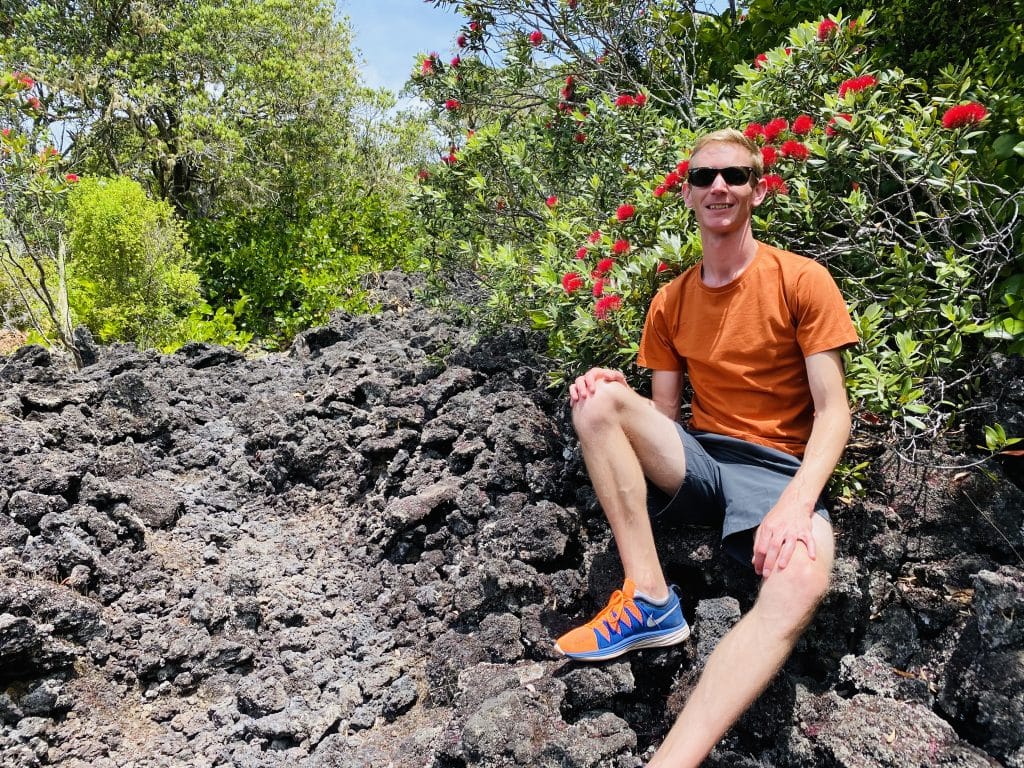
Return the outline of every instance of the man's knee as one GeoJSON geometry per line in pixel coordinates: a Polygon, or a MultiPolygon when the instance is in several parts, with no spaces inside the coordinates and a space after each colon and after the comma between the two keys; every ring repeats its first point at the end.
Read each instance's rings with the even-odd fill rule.
{"type": "Polygon", "coordinates": [[[616,382],[599,381],[592,394],[576,403],[572,410],[572,421],[578,435],[582,435],[620,422],[626,399],[632,393],[630,389],[616,382]]]}
{"type": "Polygon", "coordinates": [[[777,630],[784,635],[799,635],[810,622],[819,605],[829,589],[832,560],[831,553],[822,553],[812,561],[801,542],[797,548],[803,551],[795,555],[784,569],[773,571],[763,584],[758,601],[769,615],[777,630]]]}

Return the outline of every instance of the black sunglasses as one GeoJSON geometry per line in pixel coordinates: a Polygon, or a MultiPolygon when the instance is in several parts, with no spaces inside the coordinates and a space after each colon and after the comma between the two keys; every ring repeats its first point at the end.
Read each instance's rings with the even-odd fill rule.
{"type": "Polygon", "coordinates": [[[753,173],[753,168],[746,166],[729,166],[731,167],[717,168],[705,167],[689,168],[687,176],[687,180],[690,186],[702,188],[710,186],[719,174],[729,186],[739,186],[749,183],[753,173]]]}

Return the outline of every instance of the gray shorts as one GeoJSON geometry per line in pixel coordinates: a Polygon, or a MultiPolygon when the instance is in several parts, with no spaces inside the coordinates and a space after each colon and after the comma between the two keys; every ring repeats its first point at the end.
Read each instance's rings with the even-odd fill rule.
{"type": "MultiPolygon", "coordinates": [[[[757,527],[774,505],[802,463],[799,458],[775,449],[727,436],[704,432],[690,432],[677,423],[677,429],[684,447],[686,463],[685,479],[678,491],[671,497],[648,483],[648,510],[656,522],[676,522],[717,527],[721,525],[723,546],[730,555],[749,565],[752,560],[754,535],[757,527]]],[[[829,517],[823,500],[819,497],[814,510],[828,521],[829,517]]]]}

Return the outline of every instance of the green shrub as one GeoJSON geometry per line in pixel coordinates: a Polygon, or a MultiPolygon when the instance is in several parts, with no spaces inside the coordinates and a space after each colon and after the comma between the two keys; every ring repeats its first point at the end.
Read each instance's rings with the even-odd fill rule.
{"type": "MultiPolygon", "coordinates": [[[[1014,290],[999,292],[996,287],[1021,268],[1019,213],[1022,192],[1000,188],[985,175],[992,162],[976,153],[985,139],[987,93],[973,84],[966,70],[950,71],[931,87],[877,64],[870,54],[869,13],[852,21],[839,16],[794,27],[784,44],[737,68],[734,87],[711,85],[692,94],[693,125],[663,114],[652,96],[637,106],[636,91],[597,90],[592,72],[566,97],[564,78],[587,62],[573,60],[560,73],[535,65],[535,88],[546,82],[548,97],[533,107],[481,125],[419,182],[416,198],[438,241],[466,233],[467,222],[492,223],[465,240],[453,259],[474,266],[491,297],[481,305],[496,322],[526,318],[547,331],[557,382],[596,364],[623,368],[636,379],[634,359],[647,305],[659,285],[701,258],[699,238],[673,177],[697,134],[723,127],[750,128],[767,154],[776,156],[769,169],[772,194],[755,213],[754,232],[762,240],[823,261],[839,281],[863,340],[847,357],[848,386],[858,412],[911,444],[939,433],[970,396],[991,345],[984,335],[1000,318],[1003,334],[1016,332],[1014,290]],[[766,137],[763,126],[777,120],[780,132],[766,137]],[[628,217],[615,215],[621,204],[633,207],[628,217]]],[[[458,71],[422,78],[428,95],[458,97],[459,108],[445,110],[442,124],[449,128],[480,116],[461,63],[458,71]]]]}
{"type": "Polygon", "coordinates": [[[162,346],[180,338],[181,321],[200,301],[198,274],[193,271],[185,249],[186,237],[167,202],[150,200],[138,183],[125,177],[111,178],[85,178],[75,185],[68,199],[69,293],[72,312],[78,321],[87,325],[100,342],[132,341],[144,346],[162,346]]]}

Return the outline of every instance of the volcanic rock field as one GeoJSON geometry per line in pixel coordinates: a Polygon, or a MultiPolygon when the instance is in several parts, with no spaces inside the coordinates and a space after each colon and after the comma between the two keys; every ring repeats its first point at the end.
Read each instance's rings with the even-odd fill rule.
{"type": "MultiPolygon", "coordinates": [[[[558,634],[591,617],[623,579],[613,542],[585,475],[561,391],[548,388],[542,340],[520,330],[489,337],[418,304],[410,281],[392,275],[376,316],[335,315],[328,325],[301,333],[287,353],[247,356],[226,348],[192,343],[173,355],[83,343],[90,364],[77,373],[38,346],[0,357],[0,765],[5,767],[126,768],[193,766],[348,768],[457,768],[480,767],[639,768],[664,736],[714,645],[753,601],[758,586],[752,573],[727,561],[712,530],[659,528],[656,532],[667,576],[679,587],[694,634],[686,643],[589,666],[557,657],[551,646],[558,634]]],[[[972,452],[914,464],[860,422],[849,452],[869,464],[865,496],[833,507],[839,554],[829,596],[777,680],[712,753],[706,765],[729,767],[1024,766],[1024,493],[1009,479],[1016,468],[972,452]]],[[[1001,422],[1009,434],[1024,435],[1024,364],[995,359],[980,394],[978,424],[1001,422]]]]}

